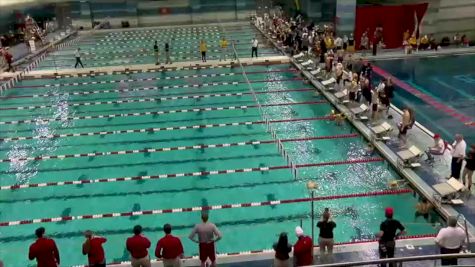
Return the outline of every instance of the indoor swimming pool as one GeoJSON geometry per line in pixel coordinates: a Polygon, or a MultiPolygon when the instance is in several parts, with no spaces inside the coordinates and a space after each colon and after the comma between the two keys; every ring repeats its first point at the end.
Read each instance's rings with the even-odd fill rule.
{"type": "Polygon", "coordinates": [[[30,266],[27,257],[28,245],[34,241],[34,229],[44,225],[48,235],[56,240],[61,253],[63,266],[84,264],[86,259],[81,253],[84,230],[89,229],[108,238],[105,248],[108,262],[127,261],[129,257],[124,243],[135,224],[141,224],[154,246],[162,235],[162,224],[173,224],[174,234],[181,237],[187,256],[196,255],[199,249],[186,237],[200,218],[200,206],[210,210],[210,219],[222,230],[223,238],[217,245],[218,253],[246,251],[270,248],[280,232],[288,232],[291,242],[296,241],[292,230],[299,224],[310,234],[310,204],[306,182],[313,180],[317,182],[315,209],[317,221],[325,207],[329,207],[338,226],[334,232],[337,243],[374,238],[387,206],[394,207],[396,217],[405,224],[409,235],[435,234],[436,229],[422,219],[414,220],[414,208],[419,198],[408,188],[387,192],[388,182],[401,178],[379,154],[368,151],[366,142],[349,124],[337,125],[329,116],[333,107],[288,64],[213,67],[80,77],[47,78],[23,80],[1,97],[0,130],[0,207],[0,256],[7,266],[30,266]],[[273,128],[297,170],[296,176],[279,150],[276,139],[266,130],[273,128]],[[244,69],[249,80],[249,85],[241,74],[244,69]],[[266,123],[260,111],[271,120],[266,123]]]}

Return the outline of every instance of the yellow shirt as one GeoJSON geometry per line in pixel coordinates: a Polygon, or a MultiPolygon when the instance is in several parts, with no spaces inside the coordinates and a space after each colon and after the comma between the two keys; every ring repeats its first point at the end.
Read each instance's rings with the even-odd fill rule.
{"type": "Polygon", "coordinates": [[[228,44],[228,41],[226,40],[220,40],[220,47],[223,48],[227,48],[228,44]]]}
{"type": "Polygon", "coordinates": [[[206,52],[207,50],[207,46],[205,42],[201,43],[200,44],[200,52],[206,52]]]}
{"type": "Polygon", "coordinates": [[[414,37],[410,37],[408,42],[409,42],[410,45],[416,45],[417,43],[417,39],[414,37]]]}
{"type": "Polygon", "coordinates": [[[421,44],[428,44],[428,38],[424,36],[424,37],[421,38],[420,41],[421,44]]]}

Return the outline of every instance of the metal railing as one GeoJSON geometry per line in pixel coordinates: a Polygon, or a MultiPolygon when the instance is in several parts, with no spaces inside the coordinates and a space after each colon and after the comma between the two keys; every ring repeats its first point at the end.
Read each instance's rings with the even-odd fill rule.
{"type": "Polygon", "coordinates": [[[316,265],[312,265],[312,267],[333,267],[354,266],[359,266],[372,265],[394,263],[400,264],[404,262],[426,261],[435,260],[454,258],[460,259],[465,258],[475,258],[475,253],[459,253],[457,254],[444,254],[432,255],[416,256],[404,257],[385,259],[372,260],[352,262],[335,263],[329,264],[316,265]]]}

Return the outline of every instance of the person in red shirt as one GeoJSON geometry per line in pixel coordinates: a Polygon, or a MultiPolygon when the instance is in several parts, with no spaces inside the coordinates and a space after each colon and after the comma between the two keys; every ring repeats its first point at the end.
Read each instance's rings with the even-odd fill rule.
{"type": "Polygon", "coordinates": [[[59,266],[60,262],[60,257],[59,252],[54,240],[44,237],[45,232],[45,228],[41,227],[36,229],[35,233],[38,239],[30,246],[29,251],[29,259],[32,260],[36,259],[37,263],[37,267],[55,267],[59,266]]]}
{"type": "Polygon", "coordinates": [[[163,267],[181,267],[181,258],[183,258],[184,250],[180,239],[172,235],[171,234],[172,228],[170,224],[165,224],[164,227],[165,236],[158,241],[155,252],[155,256],[160,259],[163,258],[163,267]]]}
{"type": "Polygon", "coordinates": [[[148,251],[151,245],[149,239],[142,235],[142,228],[140,225],[136,225],[133,229],[134,236],[128,238],[126,242],[126,249],[130,252],[131,258],[131,263],[132,267],[151,267],[150,257],[148,251]]]}
{"type": "Polygon", "coordinates": [[[94,236],[92,231],[86,230],[84,234],[86,239],[83,244],[82,251],[83,255],[88,255],[88,259],[89,267],[105,267],[106,265],[104,249],[103,250],[102,244],[108,240],[106,238],[98,236],[94,236]]]}
{"type": "Polygon", "coordinates": [[[4,53],[4,57],[8,65],[8,70],[6,71],[12,72],[16,71],[15,70],[13,66],[12,65],[13,61],[13,57],[11,53],[7,50],[9,49],[7,48],[4,53]]]}
{"type": "Polygon", "coordinates": [[[312,239],[308,236],[304,235],[304,233],[303,229],[299,226],[297,226],[295,230],[298,239],[294,246],[294,258],[295,266],[305,266],[312,265],[313,263],[313,243],[312,239]]]}

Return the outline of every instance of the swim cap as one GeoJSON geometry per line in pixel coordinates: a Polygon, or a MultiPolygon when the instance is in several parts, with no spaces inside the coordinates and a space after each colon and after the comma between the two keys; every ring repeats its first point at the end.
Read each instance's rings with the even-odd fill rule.
{"type": "Polygon", "coordinates": [[[388,206],[385,210],[385,215],[391,217],[389,216],[393,216],[394,211],[393,208],[389,207],[388,206]]]}

